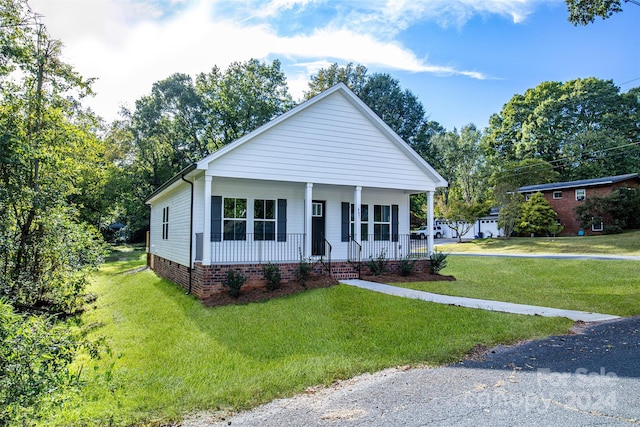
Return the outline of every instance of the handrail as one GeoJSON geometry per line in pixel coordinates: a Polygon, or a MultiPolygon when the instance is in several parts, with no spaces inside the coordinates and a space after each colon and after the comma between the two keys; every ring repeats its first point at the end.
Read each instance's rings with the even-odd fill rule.
{"type": "Polygon", "coordinates": [[[332,246],[330,242],[329,242],[324,235],[322,237],[324,241],[326,248],[328,245],[328,267],[324,262],[322,258],[321,259],[322,264],[327,268],[329,274],[331,277],[331,260],[332,246]]]}
{"type": "Polygon", "coordinates": [[[349,243],[347,260],[355,267],[358,273],[358,278],[361,279],[361,260],[362,246],[360,243],[353,239],[353,236],[349,236],[349,243]],[[357,258],[355,261],[351,259],[352,249],[352,245],[354,242],[357,246],[358,250],[357,254],[357,258]]]}

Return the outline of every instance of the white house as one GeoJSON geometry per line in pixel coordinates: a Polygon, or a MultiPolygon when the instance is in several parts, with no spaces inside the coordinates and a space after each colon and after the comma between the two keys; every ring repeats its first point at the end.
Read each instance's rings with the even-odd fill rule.
{"type": "Polygon", "coordinates": [[[405,257],[424,258],[433,250],[433,236],[428,237],[425,248],[416,247],[421,243],[410,241],[409,195],[419,193],[428,193],[428,224],[433,225],[433,196],[436,188],[447,186],[446,181],[343,84],[338,84],[185,169],[149,196],[146,202],[151,208],[148,262],[158,273],[179,283],[202,298],[219,291],[227,269],[238,268],[258,280],[262,274],[261,265],[268,262],[280,264],[283,278],[287,279],[301,258],[322,261],[321,267],[338,278],[355,277],[357,263],[382,254],[391,261],[405,257]]]}

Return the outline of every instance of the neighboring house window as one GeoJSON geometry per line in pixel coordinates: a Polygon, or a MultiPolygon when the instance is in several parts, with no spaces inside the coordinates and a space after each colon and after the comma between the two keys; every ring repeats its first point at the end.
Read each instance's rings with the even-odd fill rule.
{"type": "MultiPolygon", "coordinates": [[[[368,205],[361,205],[361,241],[368,241],[369,227],[368,223],[369,219],[368,209],[368,205]]],[[[352,203],[350,206],[351,213],[350,214],[350,224],[351,236],[355,236],[355,221],[354,206],[352,203]]]]}
{"type": "Polygon", "coordinates": [[[275,240],[276,234],[276,200],[266,200],[256,199],[254,202],[254,240],[275,240]]]}
{"type": "Polygon", "coordinates": [[[387,205],[374,205],[374,240],[390,240],[391,226],[391,206],[387,205]]]}
{"type": "Polygon", "coordinates": [[[598,217],[593,217],[592,220],[592,231],[597,232],[603,231],[603,223],[602,218],[598,217]]]}
{"type": "Polygon", "coordinates": [[[169,208],[168,206],[164,208],[163,209],[162,232],[162,240],[163,238],[165,240],[169,238],[168,234],[169,230],[169,208]]]}
{"type": "Polygon", "coordinates": [[[223,232],[224,240],[246,240],[246,225],[247,203],[247,199],[235,198],[224,198],[224,225],[223,232]]]}
{"type": "Polygon", "coordinates": [[[525,201],[529,201],[531,194],[532,193],[526,193],[525,196],[525,201]]]}
{"type": "Polygon", "coordinates": [[[562,191],[554,191],[553,194],[553,199],[562,199],[562,191]]]}
{"type": "Polygon", "coordinates": [[[575,196],[577,201],[583,201],[586,197],[586,190],[584,189],[576,189],[575,192],[575,196]]]}

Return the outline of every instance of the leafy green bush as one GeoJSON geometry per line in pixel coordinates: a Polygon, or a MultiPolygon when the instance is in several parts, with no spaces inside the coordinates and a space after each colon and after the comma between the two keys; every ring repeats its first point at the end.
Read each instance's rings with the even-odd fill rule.
{"type": "Polygon", "coordinates": [[[378,276],[385,272],[387,263],[386,255],[383,249],[376,259],[373,259],[373,256],[370,255],[370,259],[367,265],[373,275],[378,276]]]}
{"type": "Polygon", "coordinates": [[[554,237],[560,234],[564,230],[564,226],[556,222],[554,222],[549,226],[547,231],[554,237]]]}
{"type": "Polygon", "coordinates": [[[297,268],[294,274],[296,279],[298,280],[301,286],[306,288],[306,283],[310,276],[313,266],[310,258],[305,259],[300,252],[300,260],[297,268]]]}
{"type": "Polygon", "coordinates": [[[241,291],[241,287],[245,284],[247,279],[245,275],[238,269],[235,270],[229,269],[226,274],[226,278],[223,282],[224,286],[229,288],[229,293],[232,297],[236,298],[240,296],[241,291]]]}
{"type": "Polygon", "coordinates": [[[400,274],[405,277],[411,275],[413,271],[415,263],[415,260],[412,260],[408,257],[404,258],[402,258],[399,265],[400,269],[400,274]]]}
{"type": "Polygon", "coordinates": [[[80,375],[69,372],[69,366],[81,344],[81,339],[61,323],[54,323],[42,316],[29,316],[16,314],[10,304],[0,299],[0,426],[9,425],[30,425],[39,417],[43,409],[59,401],[65,391],[76,386],[80,375]]]}
{"type": "Polygon", "coordinates": [[[604,234],[619,234],[623,233],[623,228],[619,226],[615,225],[611,225],[609,226],[605,226],[604,229],[604,234]]]}
{"type": "Polygon", "coordinates": [[[437,249],[429,256],[430,262],[430,274],[439,274],[440,271],[446,267],[447,263],[446,259],[448,254],[442,252],[438,252],[437,249]]]}
{"type": "Polygon", "coordinates": [[[281,274],[278,265],[273,263],[268,263],[263,266],[263,272],[264,278],[268,281],[266,286],[269,291],[272,291],[279,288],[281,280],[281,274]]]}

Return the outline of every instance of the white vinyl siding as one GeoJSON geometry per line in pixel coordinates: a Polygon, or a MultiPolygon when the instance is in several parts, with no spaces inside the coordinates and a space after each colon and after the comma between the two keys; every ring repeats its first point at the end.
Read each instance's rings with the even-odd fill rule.
{"type": "Polygon", "coordinates": [[[433,183],[413,159],[357,109],[341,94],[341,93],[337,92],[329,97],[260,134],[210,163],[211,172],[217,176],[296,182],[312,182],[317,184],[358,185],[373,187],[423,191],[433,187],[433,183]]]}
{"type": "Polygon", "coordinates": [[[150,241],[150,252],[174,262],[187,266],[189,265],[190,219],[190,189],[188,185],[180,186],[173,190],[169,191],[154,203],[151,208],[150,241]],[[163,219],[166,219],[166,211],[167,207],[169,212],[169,217],[168,228],[163,223],[163,219]],[[163,235],[168,231],[168,237],[163,239],[163,235]]]}

